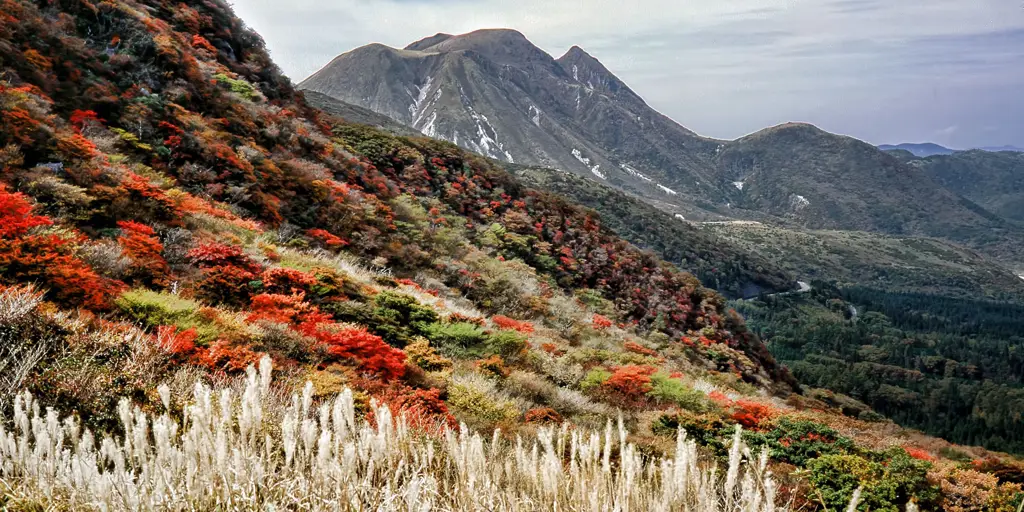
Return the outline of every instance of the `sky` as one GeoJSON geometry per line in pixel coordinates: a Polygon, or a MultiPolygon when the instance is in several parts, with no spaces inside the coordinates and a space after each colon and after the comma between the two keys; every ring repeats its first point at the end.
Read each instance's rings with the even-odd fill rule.
{"type": "Polygon", "coordinates": [[[276,62],[296,84],[340,54],[373,42],[398,47],[439,32],[458,34],[482,28],[514,28],[556,58],[577,44],[600,61],[656,109],[702,135],[730,140],[787,121],[811,122],[826,130],[876,143],[933,142],[959,149],[981,146],[1024,145],[1024,0],[684,0],[233,0],[236,13],[263,36],[276,62]]]}

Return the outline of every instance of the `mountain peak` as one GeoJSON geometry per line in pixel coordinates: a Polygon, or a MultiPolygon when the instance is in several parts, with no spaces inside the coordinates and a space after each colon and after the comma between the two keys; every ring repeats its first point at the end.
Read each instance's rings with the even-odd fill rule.
{"type": "Polygon", "coordinates": [[[438,33],[434,35],[420,40],[410,44],[404,48],[405,50],[418,51],[424,51],[453,37],[453,35],[444,33],[438,33]]]}
{"type": "Polygon", "coordinates": [[[579,46],[573,45],[564,55],[557,60],[561,62],[564,61],[576,61],[580,60],[585,61],[591,61],[599,63],[599,61],[579,46]]]}
{"type": "Polygon", "coordinates": [[[576,82],[590,90],[596,90],[614,95],[625,94],[641,102],[643,101],[623,82],[609,70],[597,59],[592,56],[579,46],[574,45],[561,57],[556,61],[569,76],[576,82]]]}

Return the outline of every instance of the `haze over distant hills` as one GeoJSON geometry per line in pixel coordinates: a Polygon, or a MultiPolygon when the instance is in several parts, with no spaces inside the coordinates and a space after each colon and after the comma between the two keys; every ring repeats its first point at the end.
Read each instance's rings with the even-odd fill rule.
{"type": "MultiPolygon", "coordinates": [[[[374,43],[340,55],[298,87],[383,114],[428,136],[443,139],[503,162],[561,169],[621,189],[665,211],[695,221],[736,219],[765,221],[798,228],[863,230],[902,235],[946,237],[1012,261],[1024,260],[1022,229],[938,183],[933,176],[907,159],[849,137],[834,135],[807,124],[791,123],[769,128],[731,142],[702,137],[651,108],[639,95],[583,49],[575,46],[556,60],[514,30],[492,29],[461,35],[438,34],[397,49],[374,43]]],[[[953,154],[953,150],[932,144],[895,146],[915,154],[953,154]]]]}
{"type": "MultiPolygon", "coordinates": [[[[962,150],[951,149],[934,143],[904,143],[895,145],[879,145],[878,148],[884,151],[889,151],[904,150],[909,152],[918,157],[925,157],[937,155],[947,155],[955,153],[962,150]]],[[[1011,145],[1005,145],[1003,146],[991,146],[971,148],[989,152],[1024,152],[1024,148],[1011,145]]]]}

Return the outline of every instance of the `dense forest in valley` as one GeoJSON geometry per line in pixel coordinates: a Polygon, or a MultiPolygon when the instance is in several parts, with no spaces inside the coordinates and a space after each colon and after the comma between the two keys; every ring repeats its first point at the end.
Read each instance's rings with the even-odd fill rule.
{"type": "Polygon", "coordinates": [[[1024,454],[1024,304],[955,298],[915,293],[897,293],[862,287],[837,288],[817,281],[809,294],[781,296],[736,304],[757,332],[766,339],[773,353],[788,366],[802,383],[843,393],[861,399],[877,411],[895,421],[959,443],[980,445],[1024,454]]]}

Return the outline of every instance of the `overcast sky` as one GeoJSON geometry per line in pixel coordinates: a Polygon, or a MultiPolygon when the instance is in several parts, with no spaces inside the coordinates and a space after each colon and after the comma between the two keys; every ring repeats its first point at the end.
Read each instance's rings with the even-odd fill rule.
{"type": "Polygon", "coordinates": [[[803,121],[874,143],[931,141],[957,148],[1011,144],[1024,147],[1024,0],[580,0],[233,0],[236,13],[263,36],[276,62],[297,83],[339,54],[374,41],[398,47],[439,32],[459,34],[481,28],[515,28],[556,58],[576,43],[597,58],[655,108],[702,135],[730,139],[785,121],[803,121]]]}

